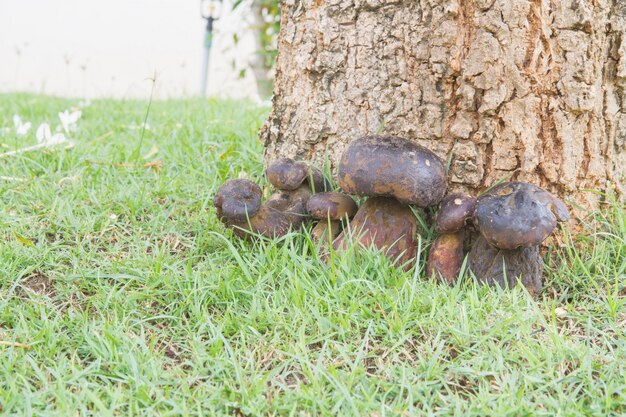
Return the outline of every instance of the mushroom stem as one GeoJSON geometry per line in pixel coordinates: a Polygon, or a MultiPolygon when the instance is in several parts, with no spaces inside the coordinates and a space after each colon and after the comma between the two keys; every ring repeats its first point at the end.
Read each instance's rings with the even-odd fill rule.
{"type": "Polygon", "coordinates": [[[314,241],[317,242],[323,241],[327,242],[331,242],[339,235],[340,231],[340,225],[341,221],[337,220],[320,220],[311,231],[311,235],[314,241]]]}
{"type": "Polygon", "coordinates": [[[450,284],[454,284],[458,277],[464,257],[463,251],[464,231],[461,230],[455,233],[445,233],[438,236],[433,243],[430,250],[426,268],[426,274],[428,278],[434,276],[438,281],[450,284]]]}
{"type": "Polygon", "coordinates": [[[392,198],[374,197],[368,199],[360,208],[351,222],[349,228],[341,233],[333,243],[334,250],[344,250],[350,246],[350,242],[354,239],[358,246],[365,247],[373,246],[381,251],[397,265],[404,265],[405,269],[410,269],[415,261],[416,249],[415,237],[418,230],[416,219],[409,207],[392,198]]]}
{"type": "Polygon", "coordinates": [[[498,285],[504,288],[516,286],[518,280],[535,296],[541,292],[543,283],[543,261],[540,255],[538,246],[522,247],[510,250],[497,248],[489,244],[481,234],[473,244],[468,257],[469,268],[478,280],[491,286],[498,285]]]}

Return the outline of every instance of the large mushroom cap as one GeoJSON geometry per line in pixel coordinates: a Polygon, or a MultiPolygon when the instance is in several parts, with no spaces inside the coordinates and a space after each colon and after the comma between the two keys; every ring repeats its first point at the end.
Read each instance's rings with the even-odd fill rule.
{"type": "Polygon", "coordinates": [[[256,183],[245,179],[230,179],[220,186],[214,198],[213,202],[219,219],[229,222],[242,222],[255,215],[259,210],[261,206],[262,191],[256,183]]]}
{"type": "Polygon", "coordinates": [[[472,216],[475,210],[477,200],[473,197],[462,193],[454,193],[445,197],[437,214],[435,225],[437,233],[454,233],[459,231],[464,225],[466,220],[472,216]]]}
{"type": "Polygon", "coordinates": [[[307,202],[307,210],[310,216],[315,219],[322,220],[330,219],[333,220],[340,220],[346,217],[350,218],[354,216],[358,208],[354,200],[349,196],[345,194],[336,192],[327,192],[312,195],[307,202]]]}
{"type": "Polygon", "coordinates": [[[392,197],[405,204],[414,204],[422,208],[436,204],[444,197],[446,190],[446,175],[443,162],[431,151],[411,141],[393,136],[381,136],[375,135],[361,138],[352,142],[343,154],[338,167],[338,172],[340,187],[347,193],[355,195],[370,196],[392,197]]]}
{"type": "Polygon", "coordinates": [[[566,221],[569,217],[567,209],[563,202],[549,192],[531,184],[519,182],[508,182],[496,186],[487,193],[479,198],[474,215],[474,223],[487,241],[492,245],[501,249],[512,249],[538,245],[550,235],[556,226],[557,221],[566,221]]]}

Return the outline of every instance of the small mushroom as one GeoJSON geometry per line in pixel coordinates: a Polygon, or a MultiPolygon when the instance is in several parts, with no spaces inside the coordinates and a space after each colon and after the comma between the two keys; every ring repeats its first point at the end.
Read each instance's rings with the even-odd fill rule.
{"type": "Polygon", "coordinates": [[[350,218],[354,216],[358,208],[354,200],[349,196],[345,194],[337,192],[326,192],[312,195],[307,202],[307,211],[311,217],[318,220],[322,220],[330,218],[332,220],[340,220],[346,218],[350,218]]]}
{"type": "Polygon", "coordinates": [[[231,223],[227,225],[233,229],[236,235],[242,238],[249,238],[254,234],[272,238],[284,235],[294,226],[289,215],[268,207],[264,205],[254,217],[250,218],[249,222],[231,223]]]}
{"type": "Polygon", "coordinates": [[[327,183],[322,173],[317,168],[311,167],[305,162],[299,161],[295,161],[289,158],[281,158],[272,163],[265,172],[269,181],[276,189],[284,191],[292,191],[297,189],[304,183],[309,184],[312,192],[322,192],[329,188],[327,183]]]}
{"type": "Polygon", "coordinates": [[[538,294],[542,288],[542,260],[539,253],[538,245],[546,239],[554,230],[558,221],[565,221],[569,219],[568,210],[564,203],[549,192],[531,184],[520,182],[508,182],[496,186],[478,199],[473,221],[481,236],[473,245],[468,258],[470,268],[479,280],[491,284],[497,283],[502,286],[514,286],[518,277],[531,293],[538,294]]]}
{"type": "Polygon", "coordinates": [[[295,190],[287,192],[288,191],[282,191],[272,194],[265,204],[268,207],[274,210],[282,212],[291,217],[296,223],[299,218],[300,220],[307,217],[306,204],[312,194],[307,185],[303,185],[295,190]]]}
{"type": "Polygon", "coordinates": [[[244,179],[232,179],[226,181],[218,190],[213,201],[217,211],[218,218],[226,220],[228,222],[243,222],[257,213],[261,206],[261,202],[262,192],[260,187],[254,182],[244,179]]]}
{"type": "Polygon", "coordinates": [[[311,195],[316,191],[321,191],[330,186],[320,171],[304,162],[296,162],[288,158],[284,158],[276,161],[267,168],[267,176],[270,182],[278,191],[271,196],[265,204],[261,205],[262,192],[259,186],[248,180],[229,180],[220,187],[214,199],[214,203],[219,219],[229,227],[233,228],[236,234],[241,237],[248,237],[252,234],[257,234],[268,237],[278,237],[286,234],[289,230],[300,227],[307,215],[306,204],[311,195]]]}
{"type": "Polygon", "coordinates": [[[473,215],[476,205],[476,198],[460,193],[452,193],[442,200],[435,223],[435,230],[440,234],[433,243],[430,250],[426,268],[426,276],[434,276],[439,280],[453,284],[458,276],[464,257],[463,250],[465,222],[473,215]]]}
{"type": "Polygon", "coordinates": [[[474,197],[461,193],[454,193],[445,197],[442,201],[435,223],[435,229],[439,234],[448,233],[453,233],[457,232],[463,228],[467,220],[471,218],[475,210],[477,201],[474,197]]]}
{"type": "Polygon", "coordinates": [[[261,191],[259,186],[247,180],[229,180],[220,187],[214,199],[214,203],[220,220],[227,226],[231,228],[238,237],[247,238],[252,234],[256,234],[267,237],[279,237],[284,235],[291,229],[299,228],[306,216],[306,202],[310,195],[310,191],[307,184],[291,192],[279,192],[271,196],[266,203],[260,206],[261,191]],[[249,209],[252,205],[254,210],[249,209]]]}
{"type": "Polygon", "coordinates": [[[353,238],[358,239],[357,243],[365,248],[372,245],[380,250],[397,265],[403,265],[409,270],[416,257],[416,245],[415,238],[418,228],[416,219],[410,207],[390,198],[372,197],[367,200],[360,208],[350,223],[349,229],[342,232],[333,243],[334,250],[346,250],[353,238]]]}
{"type": "Polygon", "coordinates": [[[354,216],[358,208],[354,200],[349,196],[345,194],[337,192],[316,193],[307,200],[307,210],[309,215],[314,219],[319,221],[312,231],[313,238],[317,241],[324,237],[330,237],[331,242],[339,234],[341,220],[348,220],[354,216]]]}
{"type": "MultiPolygon", "coordinates": [[[[382,136],[374,135],[357,139],[350,144],[342,156],[338,168],[338,174],[340,186],[344,192],[355,195],[374,197],[369,199],[360,208],[350,224],[350,229],[355,236],[361,236],[360,243],[364,245],[374,244],[378,248],[385,251],[386,255],[397,263],[403,264],[410,268],[416,253],[415,238],[418,228],[413,214],[408,204],[423,208],[439,203],[446,191],[446,176],[443,162],[431,151],[411,141],[394,136],[382,136]]],[[[333,244],[335,248],[344,248],[349,237],[344,229],[333,244]]]]}

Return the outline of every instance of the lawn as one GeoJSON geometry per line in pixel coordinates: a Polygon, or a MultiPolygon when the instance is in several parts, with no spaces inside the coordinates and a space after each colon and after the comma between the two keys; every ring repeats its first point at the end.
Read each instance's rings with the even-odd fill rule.
{"type": "MultiPolygon", "coordinates": [[[[37,150],[0,159],[0,415],[188,416],[323,415],[409,416],[418,415],[623,415],[626,411],[626,211],[615,202],[583,220],[584,234],[573,236],[567,231],[546,254],[546,291],[535,300],[522,289],[502,290],[478,286],[469,276],[453,287],[438,285],[423,277],[424,255],[433,235],[425,232],[418,268],[405,273],[372,253],[341,258],[330,267],[319,260],[317,248],[304,233],[293,233],[281,239],[247,243],[235,238],[216,220],[211,196],[224,179],[243,176],[262,181],[262,145],[255,136],[268,110],[248,103],[200,100],[155,102],[103,100],[84,107],[76,131],[68,135],[75,147],[37,150]],[[148,129],[142,128],[148,110],[148,129]]],[[[57,113],[78,105],[78,101],[27,95],[0,95],[0,153],[35,144],[35,128],[43,121],[58,125],[57,113]],[[14,113],[34,124],[28,135],[19,138],[12,127],[14,113]]]]}

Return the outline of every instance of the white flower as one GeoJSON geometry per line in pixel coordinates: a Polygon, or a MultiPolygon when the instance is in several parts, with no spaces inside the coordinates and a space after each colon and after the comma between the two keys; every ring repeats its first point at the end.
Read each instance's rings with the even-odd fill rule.
{"type": "Polygon", "coordinates": [[[82,112],[79,110],[75,110],[70,113],[67,109],[66,111],[58,113],[59,118],[63,127],[63,130],[68,133],[75,130],[77,121],[81,118],[82,112]]]}
{"type": "Polygon", "coordinates": [[[45,123],[43,123],[37,128],[36,135],[37,140],[40,144],[46,140],[51,137],[51,132],[49,124],[45,123]]]}
{"type": "Polygon", "coordinates": [[[49,146],[63,143],[67,141],[67,139],[63,133],[57,133],[52,135],[49,124],[47,123],[42,123],[38,128],[36,132],[36,136],[37,140],[40,144],[44,144],[47,146],[49,146]]]}
{"type": "Polygon", "coordinates": [[[23,123],[19,115],[15,114],[13,117],[13,120],[17,135],[19,136],[23,136],[27,134],[31,127],[31,123],[29,122],[23,123]]]}

